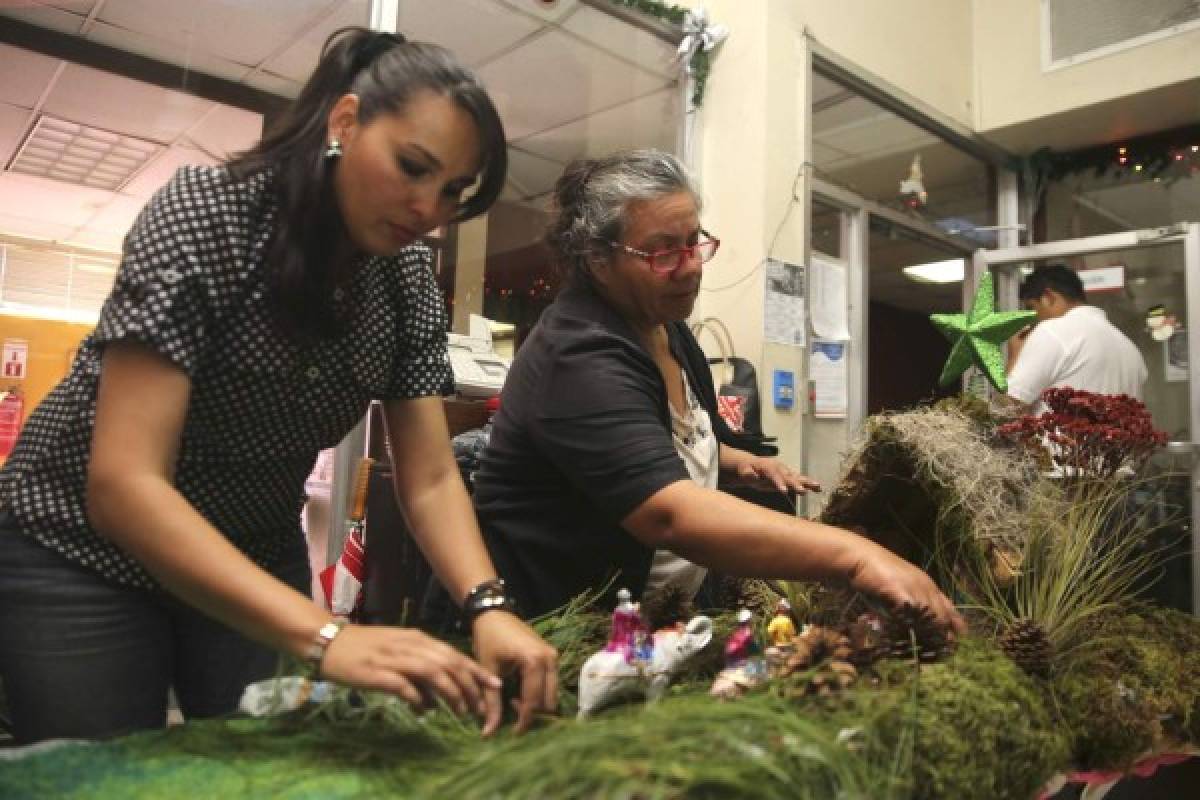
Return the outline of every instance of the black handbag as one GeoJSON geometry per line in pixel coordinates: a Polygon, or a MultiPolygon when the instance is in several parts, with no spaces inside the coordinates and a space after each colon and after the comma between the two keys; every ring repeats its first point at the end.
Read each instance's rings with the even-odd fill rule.
{"type": "Polygon", "coordinates": [[[707,358],[717,391],[718,411],[735,435],[737,447],[761,455],[776,455],[777,449],[768,443],[775,441],[774,437],[764,437],[761,422],[761,403],[755,366],[749,361],[735,354],[732,339],[726,326],[715,317],[708,317],[692,325],[692,333],[699,340],[700,334],[707,330],[717,343],[721,356],[707,358]]]}

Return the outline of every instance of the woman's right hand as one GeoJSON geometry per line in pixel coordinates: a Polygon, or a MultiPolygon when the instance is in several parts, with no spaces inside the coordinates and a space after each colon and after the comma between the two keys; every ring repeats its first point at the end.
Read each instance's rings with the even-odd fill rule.
{"type": "Polygon", "coordinates": [[[320,665],[320,677],[351,687],[389,692],[418,708],[429,707],[436,697],[443,700],[460,715],[473,714],[485,719],[491,711],[489,697],[498,697],[502,681],[471,658],[451,646],[415,629],[379,626],[346,625],[328,646],[320,665]]]}
{"type": "Polygon", "coordinates": [[[864,539],[861,550],[852,563],[848,577],[850,585],[855,589],[880,597],[894,607],[908,604],[928,609],[942,626],[960,634],[966,632],[966,623],[953,604],[924,571],[883,547],[864,539]]]}

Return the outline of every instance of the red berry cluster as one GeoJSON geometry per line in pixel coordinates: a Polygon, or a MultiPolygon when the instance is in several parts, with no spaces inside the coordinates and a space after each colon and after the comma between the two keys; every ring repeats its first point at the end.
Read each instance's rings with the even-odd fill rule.
{"type": "Polygon", "coordinates": [[[1137,469],[1158,448],[1166,443],[1166,433],[1155,429],[1150,415],[1143,403],[1127,395],[1106,395],[1062,387],[1045,390],[1040,397],[1050,410],[1038,416],[1027,415],[997,428],[997,435],[1028,446],[1047,450],[1056,467],[1070,468],[1072,474],[1107,478],[1123,467],[1137,469]]]}

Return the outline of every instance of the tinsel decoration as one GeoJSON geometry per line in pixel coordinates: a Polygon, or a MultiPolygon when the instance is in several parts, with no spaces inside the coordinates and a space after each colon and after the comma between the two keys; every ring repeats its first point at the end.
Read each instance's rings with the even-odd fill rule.
{"type": "Polygon", "coordinates": [[[680,56],[687,59],[687,68],[694,81],[692,104],[697,107],[701,106],[707,80],[711,70],[711,51],[728,36],[728,29],[721,25],[709,25],[703,8],[690,9],[657,0],[610,0],[613,4],[638,11],[681,28],[685,35],[680,47],[680,56]]]}
{"type": "Polygon", "coordinates": [[[953,652],[953,642],[928,608],[905,603],[897,607],[884,617],[882,637],[888,652],[894,658],[911,659],[915,656],[922,662],[926,663],[941,660],[953,652]]]}
{"type": "Polygon", "coordinates": [[[1012,623],[999,639],[1000,648],[1023,670],[1032,677],[1048,677],[1052,652],[1052,645],[1043,627],[1033,620],[1027,619],[1018,619],[1012,623]]]}

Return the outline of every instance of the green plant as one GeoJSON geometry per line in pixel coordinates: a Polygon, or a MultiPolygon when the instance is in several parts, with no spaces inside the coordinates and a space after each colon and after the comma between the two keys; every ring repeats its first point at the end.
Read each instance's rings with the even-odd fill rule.
{"type": "Polygon", "coordinates": [[[1145,510],[1129,502],[1135,488],[1154,487],[1150,480],[1088,479],[1077,476],[1065,487],[1051,477],[1040,480],[1030,492],[1025,539],[1013,554],[1015,572],[1010,581],[999,579],[989,554],[976,547],[948,546],[940,550],[940,558],[958,560],[944,570],[954,576],[956,592],[966,600],[966,605],[993,622],[1003,632],[1019,621],[1035,623],[1043,632],[1050,646],[1049,665],[1052,671],[1077,656],[1092,643],[1091,631],[1098,616],[1127,606],[1137,585],[1157,568],[1162,552],[1149,544],[1156,529],[1145,510]]]}

